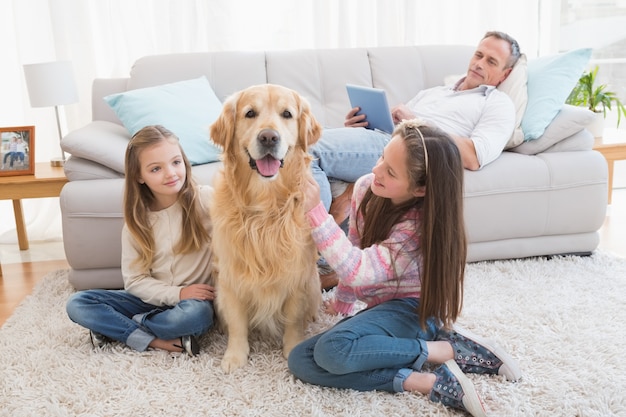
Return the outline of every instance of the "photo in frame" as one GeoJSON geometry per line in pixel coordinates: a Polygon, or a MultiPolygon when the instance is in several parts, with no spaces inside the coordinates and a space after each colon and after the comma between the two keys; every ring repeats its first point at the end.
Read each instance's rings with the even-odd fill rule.
{"type": "Polygon", "coordinates": [[[35,126],[21,126],[19,127],[0,127],[0,155],[1,161],[0,176],[33,175],[35,166],[35,126]]]}

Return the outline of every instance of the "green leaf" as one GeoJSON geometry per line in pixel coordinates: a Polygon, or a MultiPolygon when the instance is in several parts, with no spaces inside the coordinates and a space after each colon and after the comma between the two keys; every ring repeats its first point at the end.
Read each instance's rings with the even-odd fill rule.
{"type": "Polygon", "coordinates": [[[607,84],[601,84],[596,86],[596,79],[599,67],[595,65],[595,68],[584,72],[566,100],[567,104],[583,107],[585,107],[594,112],[598,112],[602,111],[605,118],[607,111],[612,110],[612,105],[616,106],[618,115],[617,126],[619,127],[622,116],[626,116],[626,108],[620,100],[616,93],[612,91],[607,91],[608,87],[607,84]]]}

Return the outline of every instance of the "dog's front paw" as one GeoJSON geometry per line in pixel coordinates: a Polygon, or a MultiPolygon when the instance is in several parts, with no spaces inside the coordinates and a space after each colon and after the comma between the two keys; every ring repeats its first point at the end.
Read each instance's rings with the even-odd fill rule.
{"type": "Polygon", "coordinates": [[[299,335],[299,334],[288,337],[289,336],[287,333],[283,339],[283,347],[282,352],[285,359],[288,359],[290,353],[296,345],[297,345],[304,339],[303,336],[299,335]]]}
{"type": "Polygon", "coordinates": [[[221,365],[222,370],[226,373],[230,373],[235,370],[241,368],[247,364],[247,358],[248,360],[247,354],[239,352],[230,352],[226,351],[222,360],[221,365]]]}
{"type": "Polygon", "coordinates": [[[290,352],[292,351],[295,346],[296,345],[291,345],[289,346],[284,346],[282,350],[283,357],[288,360],[290,352]]]}

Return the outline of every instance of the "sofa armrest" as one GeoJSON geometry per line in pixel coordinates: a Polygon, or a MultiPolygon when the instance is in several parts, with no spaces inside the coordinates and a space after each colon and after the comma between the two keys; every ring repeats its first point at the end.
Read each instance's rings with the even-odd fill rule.
{"type": "Polygon", "coordinates": [[[67,261],[73,269],[119,268],[121,260],[121,233],[124,222],[123,215],[123,201],[124,179],[111,179],[67,182],[60,193],[60,203],[64,238],[63,242],[67,261]]]}
{"type": "Polygon", "coordinates": [[[587,129],[583,129],[572,135],[559,141],[544,151],[544,153],[556,152],[585,151],[592,150],[594,145],[594,138],[591,132],[587,129]]]}
{"type": "MultiPolygon", "coordinates": [[[[585,131],[589,134],[585,127],[589,125],[593,119],[594,115],[591,111],[581,107],[572,106],[566,103],[548,126],[542,136],[534,140],[526,141],[516,147],[509,149],[510,151],[528,155],[535,155],[544,152],[566,138],[577,137],[579,132],[585,131]]],[[[587,150],[591,150],[593,145],[592,140],[590,145],[588,140],[583,139],[587,136],[584,132],[582,141],[571,140],[568,146],[563,149],[568,151],[587,150]]]]}
{"type": "Polygon", "coordinates": [[[61,146],[63,150],[77,157],[96,162],[117,172],[124,174],[124,158],[127,145],[130,139],[130,134],[125,127],[108,121],[93,121],[85,126],[69,133],[61,141],[61,146]]]}

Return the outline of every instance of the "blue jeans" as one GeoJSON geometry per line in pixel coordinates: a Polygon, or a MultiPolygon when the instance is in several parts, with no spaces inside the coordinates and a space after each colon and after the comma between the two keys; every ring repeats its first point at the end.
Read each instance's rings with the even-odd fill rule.
{"type": "Polygon", "coordinates": [[[314,158],[311,164],[312,173],[314,178],[320,187],[321,200],[328,211],[332,200],[330,181],[337,180],[348,182],[354,182],[363,175],[370,173],[382,153],[384,148],[391,138],[389,134],[365,128],[334,128],[332,129],[324,129],[321,139],[309,148],[309,152],[314,158]]]}
{"type": "Polygon", "coordinates": [[[419,299],[405,298],[387,301],[343,320],[330,329],[302,342],[291,351],[288,360],[289,369],[298,378],[308,383],[323,386],[368,391],[379,390],[391,392],[403,392],[402,383],[413,370],[420,370],[428,355],[425,341],[434,339],[438,329],[434,319],[429,319],[425,329],[420,328],[418,311],[419,299]]]}
{"type": "Polygon", "coordinates": [[[109,290],[95,289],[82,291],[73,294],[69,299],[66,306],[67,314],[72,321],[95,332],[124,343],[135,350],[144,351],[148,348],[149,343],[156,338],[167,340],[175,339],[184,336],[192,335],[197,337],[205,333],[213,326],[214,318],[213,302],[193,299],[182,300],[173,307],[167,306],[159,307],[146,303],[124,290],[109,290]]]}

